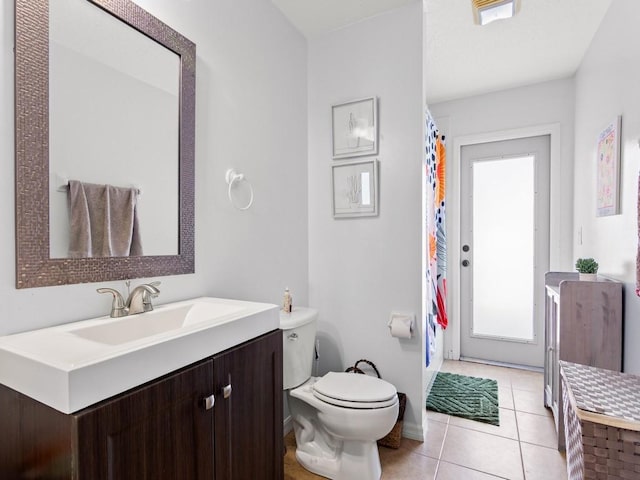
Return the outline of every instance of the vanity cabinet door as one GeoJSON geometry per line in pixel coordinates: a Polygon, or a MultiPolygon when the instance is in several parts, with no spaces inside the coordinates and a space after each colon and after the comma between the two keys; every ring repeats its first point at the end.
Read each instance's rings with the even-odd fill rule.
{"type": "Polygon", "coordinates": [[[216,396],[215,413],[215,478],[223,480],[281,480],[283,476],[283,428],[282,377],[282,334],[279,329],[214,357],[214,380],[216,396]]]}
{"type": "Polygon", "coordinates": [[[126,479],[149,480],[204,479],[211,480],[213,476],[213,409],[206,410],[204,399],[212,394],[213,362],[209,360],[187,368],[81,412],[75,415],[78,442],[77,451],[78,478],[96,480],[126,479]]]}

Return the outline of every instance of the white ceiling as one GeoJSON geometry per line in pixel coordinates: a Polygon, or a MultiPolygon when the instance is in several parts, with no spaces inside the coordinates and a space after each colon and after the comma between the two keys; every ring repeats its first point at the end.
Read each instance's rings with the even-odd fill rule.
{"type": "Polygon", "coordinates": [[[426,81],[427,101],[431,104],[442,101],[567,77],[574,74],[582,59],[612,0],[521,0],[521,10],[515,17],[482,26],[474,25],[470,0],[426,0],[426,81]]]}
{"type": "Polygon", "coordinates": [[[356,22],[368,17],[412,3],[418,0],[271,0],[280,9],[291,22],[295,26],[308,38],[316,36],[356,22]]]}
{"type": "MultiPolygon", "coordinates": [[[[513,19],[494,22],[482,27],[474,25],[470,0],[424,0],[426,21],[425,48],[427,62],[425,79],[428,104],[571,76],[576,70],[612,0],[521,0],[521,10],[513,19]]],[[[403,6],[417,0],[272,0],[298,29],[309,39],[374,15],[403,6]]]]}

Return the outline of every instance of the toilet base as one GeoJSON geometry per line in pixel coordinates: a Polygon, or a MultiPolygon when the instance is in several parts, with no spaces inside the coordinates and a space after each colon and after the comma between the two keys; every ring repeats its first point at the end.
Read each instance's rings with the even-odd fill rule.
{"type": "Polygon", "coordinates": [[[304,447],[296,449],[296,458],[303,467],[311,472],[333,480],[380,480],[382,473],[377,444],[375,441],[368,442],[356,441],[343,441],[341,447],[338,448],[334,457],[317,456],[304,451],[304,447]]]}
{"type": "Polygon", "coordinates": [[[380,480],[382,472],[376,439],[381,438],[391,430],[397,418],[399,406],[397,402],[388,407],[372,409],[351,409],[332,405],[316,398],[313,394],[312,387],[318,378],[310,378],[305,384],[287,392],[287,397],[297,444],[296,457],[299,463],[307,470],[333,480],[380,480]]]}

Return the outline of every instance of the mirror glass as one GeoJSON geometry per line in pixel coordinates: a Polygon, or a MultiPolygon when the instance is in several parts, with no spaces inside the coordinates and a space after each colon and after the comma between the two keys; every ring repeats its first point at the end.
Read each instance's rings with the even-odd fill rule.
{"type": "Polygon", "coordinates": [[[16,226],[16,288],[24,288],[194,273],[194,264],[195,44],[129,0],[15,0],[15,34],[16,226]],[[142,254],[123,256],[68,256],[70,223],[68,209],[68,180],[135,189],[142,254]]]}
{"type": "MultiPolygon", "coordinates": [[[[69,217],[68,180],[138,189],[136,205],[137,226],[143,255],[176,255],[178,251],[178,201],[180,56],[95,5],[84,0],[50,1],[49,16],[49,141],[50,258],[68,257],[70,224],[69,217]]],[[[131,229],[131,225],[120,225],[112,217],[111,228],[131,229]]]]}

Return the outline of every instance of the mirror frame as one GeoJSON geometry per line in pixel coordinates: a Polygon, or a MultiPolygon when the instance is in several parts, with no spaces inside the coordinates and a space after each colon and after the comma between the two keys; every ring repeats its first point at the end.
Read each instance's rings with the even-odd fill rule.
{"type": "Polygon", "coordinates": [[[66,258],[50,258],[49,213],[49,0],[15,0],[15,197],[16,219],[16,288],[25,288],[195,273],[194,236],[195,132],[195,44],[129,0],[87,0],[180,56],[179,141],[179,242],[177,255],[126,257],[66,258]]]}

